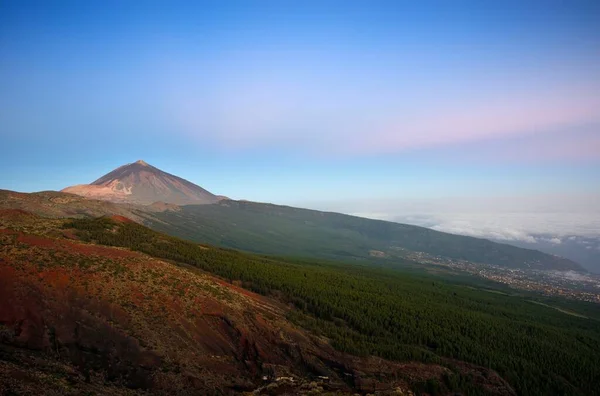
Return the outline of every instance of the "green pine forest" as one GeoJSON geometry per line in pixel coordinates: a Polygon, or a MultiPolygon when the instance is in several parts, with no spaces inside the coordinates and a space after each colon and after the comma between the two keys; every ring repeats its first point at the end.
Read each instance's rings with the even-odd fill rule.
{"type": "MultiPolygon", "coordinates": [[[[293,259],[254,255],[224,248],[208,247],[157,232],[135,223],[119,223],[107,218],[71,220],[65,223],[64,228],[74,229],[84,241],[128,248],[183,265],[190,265],[231,281],[241,281],[243,286],[258,293],[275,296],[296,307],[290,314],[290,319],[299,325],[329,338],[336,349],[359,355],[373,355],[400,361],[407,360],[437,363],[451,367],[453,359],[488,367],[497,371],[521,395],[585,395],[600,394],[600,311],[595,305],[515,292],[472,276],[428,274],[420,265],[400,259],[380,265],[367,262],[324,261],[315,259],[293,259]],[[582,314],[576,317],[551,307],[559,307],[582,314]]],[[[463,383],[469,379],[447,377],[445,387],[468,389],[463,383]]],[[[429,384],[429,393],[435,393],[436,385],[429,384]]]]}

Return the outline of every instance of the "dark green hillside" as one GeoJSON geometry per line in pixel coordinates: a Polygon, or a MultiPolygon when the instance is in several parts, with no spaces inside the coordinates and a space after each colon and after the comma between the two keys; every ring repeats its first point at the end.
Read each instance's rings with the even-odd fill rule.
{"type": "Polygon", "coordinates": [[[511,268],[568,269],[583,270],[579,265],[569,260],[535,251],[497,243],[487,240],[444,233],[421,227],[327,212],[323,212],[276,205],[241,201],[223,201],[219,204],[186,206],[179,212],[171,211],[154,214],[158,220],[149,219],[148,224],[154,229],[194,241],[219,245],[257,253],[337,259],[363,259],[370,256],[371,251],[381,251],[390,256],[402,256],[402,249],[418,251],[450,258],[497,265],[511,268]]]}
{"type": "MultiPolygon", "coordinates": [[[[245,287],[266,295],[273,295],[299,308],[291,313],[291,319],[305,327],[329,338],[337,349],[355,354],[375,355],[395,360],[414,360],[440,363],[450,367],[463,361],[494,369],[522,395],[600,395],[600,312],[597,305],[571,302],[567,304],[560,299],[537,301],[553,307],[532,303],[530,298],[489,292],[490,283],[485,283],[486,291],[478,281],[469,283],[469,278],[443,278],[421,273],[413,268],[409,271],[380,268],[359,264],[349,265],[341,262],[293,261],[252,255],[225,249],[202,246],[152,231],[138,224],[118,223],[108,219],[68,221],[65,225],[86,241],[131,248],[154,256],[192,265],[230,280],[240,280],[245,287]],[[554,308],[562,306],[571,313],[561,312],[554,308]],[[583,317],[572,315],[579,312],[583,317]]],[[[429,384],[429,390],[442,386],[451,389],[468,389],[473,378],[453,375],[444,377],[444,384],[429,384]]]]}

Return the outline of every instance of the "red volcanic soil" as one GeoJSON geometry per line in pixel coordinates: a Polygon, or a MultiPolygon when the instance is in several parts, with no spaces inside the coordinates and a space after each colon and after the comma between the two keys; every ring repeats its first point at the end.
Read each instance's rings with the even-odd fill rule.
{"type": "Polygon", "coordinates": [[[36,217],[35,215],[31,213],[24,210],[18,209],[0,209],[0,218],[2,218],[6,220],[11,220],[32,219],[36,217]]]}
{"type": "Polygon", "coordinates": [[[26,211],[19,209],[0,209],[0,216],[4,217],[17,216],[21,216],[25,215],[27,216],[31,216],[32,214],[26,211]]]}
{"type": "Polygon", "coordinates": [[[134,221],[124,216],[118,215],[113,215],[109,217],[109,218],[117,222],[122,223],[135,223],[134,221]]]}
{"type": "Polygon", "coordinates": [[[139,257],[141,254],[131,251],[117,248],[113,248],[95,245],[85,244],[59,239],[55,239],[33,235],[19,233],[16,241],[32,246],[55,249],[61,251],[81,254],[85,255],[102,256],[110,258],[139,257]]]}
{"type": "MultiPolygon", "coordinates": [[[[335,351],[331,346],[287,321],[285,305],[192,269],[184,268],[131,251],[15,232],[11,235],[3,231],[0,255],[0,394],[115,394],[140,391],[163,394],[234,394],[254,390],[267,385],[266,394],[298,394],[318,386],[325,391],[347,393],[390,392],[398,388],[406,390],[413,383],[441,377],[448,369],[441,366],[418,363],[396,363],[373,357],[354,357],[335,351]],[[295,377],[295,382],[276,381],[278,377],[295,377]]],[[[500,378],[479,367],[465,366],[466,370],[488,380],[495,393],[509,395],[514,393],[500,378]]]]}

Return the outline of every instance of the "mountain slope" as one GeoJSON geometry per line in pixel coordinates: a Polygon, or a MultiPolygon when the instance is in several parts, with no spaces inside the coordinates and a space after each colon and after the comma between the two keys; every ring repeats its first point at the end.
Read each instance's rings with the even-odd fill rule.
{"type": "Polygon", "coordinates": [[[532,296],[509,295],[473,278],[428,275],[417,270],[384,269],[362,264],[272,259],[193,243],[161,234],[121,217],[67,220],[49,220],[19,211],[0,212],[0,299],[9,303],[0,305],[0,391],[24,392],[22,387],[37,383],[28,393],[82,394],[86,391],[101,394],[116,394],[115,390],[138,388],[162,394],[231,394],[266,385],[265,394],[317,394],[332,391],[390,394],[397,388],[431,394],[598,394],[599,313],[596,305],[555,300],[532,300],[532,296]],[[532,301],[581,313],[578,317],[532,301]],[[294,376],[295,382],[273,379],[294,376]],[[301,329],[310,329],[317,337],[301,329]]]}
{"type": "Polygon", "coordinates": [[[149,216],[149,212],[163,210],[154,206],[144,206],[142,211],[140,207],[132,204],[119,204],[105,201],[90,199],[73,194],[51,191],[47,191],[32,193],[22,193],[6,190],[0,190],[0,209],[16,209],[33,213],[48,218],[87,217],[98,217],[108,215],[120,215],[128,217],[136,221],[140,221],[149,216]]]}
{"type": "Polygon", "coordinates": [[[220,198],[199,186],[177,176],[169,174],[140,160],[133,163],[124,165],[99,178],[91,184],[67,187],[61,191],[86,197],[117,202],[126,202],[140,204],[151,204],[155,202],[162,202],[174,204],[206,204],[218,202],[220,198]]]}
{"type": "Polygon", "coordinates": [[[177,265],[137,251],[80,242],[77,238],[98,240],[106,244],[116,243],[200,266],[223,270],[225,265],[239,269],[246,265],[260,267],[262,259],[216,248],[198,245],[159,234],[121,217],[70,221],[44,219],[23,211],[5,210],[0,213],[0,310],[0,394],[134,394],[147,392],[161,394],[235,394],[263,387],[266,394],[316,394],[333,391],[343,394],[404,390],[429,381],[440,389],[485,389],[489,394],[512,395],[515,391],[492,370],[453,360],[450,369],[439,363],[393,362],[379,358],[352,356],[335,350],[323,339],[312,335],[285,319],[291,312],[289,305],[256,294],[186,265],[177,265]]]}
{"type": "Polygon", "coordinates": [[[278,255],[341,259],[369,259],[375,251],[387,257],[402,257],[406,250],[510,268],[571,270],[585,271],[580,265],[569,260],[537,251],[494,242],[488,240],[439,232],[423,227],[363,218],[341,214],[252,202],[227,200],[213,205],[199,205],[183,206],[180,211],[169,211],[154,214],[157,220],[148,219],[146,224],[158,230],[192,240],[220,245],[252,252],[278,255]]]}

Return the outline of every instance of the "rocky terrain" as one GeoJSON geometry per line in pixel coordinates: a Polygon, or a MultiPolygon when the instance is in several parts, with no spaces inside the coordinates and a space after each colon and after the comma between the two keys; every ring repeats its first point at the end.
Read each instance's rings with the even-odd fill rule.
{"type": "Polygon", "coordinates": [[[137,205],[123,204],[116,204],[105,201],[85,198],[74,194],[51,191],[46,191],[34,193],[22,193],[6,190],[0,190],[0,209],[17,209],[37,214],[46,218],[89,217],[97,217],[116,214],[125,216],[136,221],[142,221],[144,213],[156,210],[165,210],[164,205],[160,207],[156,206],[144,207],[143,212],[137,205]]]}

